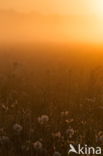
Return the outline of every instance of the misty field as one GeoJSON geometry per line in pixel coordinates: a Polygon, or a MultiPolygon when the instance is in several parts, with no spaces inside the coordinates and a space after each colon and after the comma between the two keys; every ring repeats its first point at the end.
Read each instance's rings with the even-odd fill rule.
{"type": "Polygon", "coordinates": [[[29,45],[29,46],[16,45],[14,46],[0,46],[0,156],[64,156],[68,155],[69,144],[72,144],[76,147],[77,144],[92,146],[103,146],[103,54],[96,49],[89,50],[88,51],[89,47],[83,48],[69,48],[66,46],[62,46],[56,45],[52,46],[48,45],[47,46],[41,45],[33,46],[29,45]]]}

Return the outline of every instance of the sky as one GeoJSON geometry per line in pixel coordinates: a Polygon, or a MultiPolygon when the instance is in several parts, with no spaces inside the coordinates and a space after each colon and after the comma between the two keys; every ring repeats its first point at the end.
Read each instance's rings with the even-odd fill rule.
{"type": "Polygon", "coordinates": [[[48,41],[79,42],[77,41],[84,42],[102,42],[103,44],[103,0],[0,0],[0,22],[1,20],[0,29],[0,41],[4,41],[27,40],[40,41],[40,40],[44,41],[48,41]],[[38,16],[38,14],[39,13],[42,15],[38,16]],[[24,14],[21,13],[23,12],[24,14]]]}
{"type": "Polygon", "coordinates": [[[0,9],[13,9],[17,11],[23,12],[27,12],[36,11],[41,13],[45,13],[62,14],[77,14],[81,15],[86,14],[103,14],[103,0],[0,0],[0,9]]]}

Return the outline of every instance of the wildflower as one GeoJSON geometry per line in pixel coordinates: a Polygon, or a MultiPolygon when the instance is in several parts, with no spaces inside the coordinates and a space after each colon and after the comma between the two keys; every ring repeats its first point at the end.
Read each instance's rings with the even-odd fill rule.
{"type": "Polygon", "coordinates": [[[1,106],[4,111],[7,112],[9,108],[7,108],[9,107],[3,104],[1,106]]]}
{"type": "Polygon", "coordinates": [[[57,132],[52,134],[54,137],[61,138],[61,136],[62,136],[60,131],[57,132]]]}
{"type": "Polygon", "coordinates": [[[38,121],[40,124],[44,124],[48,122],[49,121],[49,117],[47,115],[43,115],[39,117],[38,116],[38,121]]]}
{"type": "Polygon", "coordinates": [[[65,111],[65,116],[66,116],[70,113],[68,111],[65,111]]]}
{"type": "Polygon", "coordinates": [[[71,137],[73,136],[75,132],[73,128],[69,127],[66,131],[66,134],[69,135],[69,138],[73,138],[71,137]]]}
{"type": "Polygon", "coordinates": [[[10,140],[9,137],[5,136],[0,136],[0,144],[2,145],[9,144],[10,140]]]}
{"type": "Polygon", "coordinates": [[[31,143],[28,139],[25,144],[21,146],[21,149],[25,151],[29,151],[30,149],[30,143],[31,143]]]}
{"type": "Polygon", "coordinates": [[[86,101],[89,102],[94,103],[96,100],[95,96],[94,98],[86,98],[86,101]]]}
{"type": "Polygon", "coordinates": [[[62,155],[58,152],[54,152],[53,156],[60,156],[62,155]]]}
{"type": "Polygon", "coordinates": [[[16,123],[16,124],[13,125],[13,130],[18,133],[20,133],[23,129],[24,128],[20,125],[16,123]]]}
{"type": "Polygon", "coordinates": [[[39,141],[37,141],[33,143],[33,147],[35,150],[39,150],[42,149],[43,146],[41,142],[39,141]]]}
{"type": "Polygon", "coordinates": [[[98,133],[98,137],[99,136],[103,135],[103,131],[99,131],[98,133]]]}
{"type": "Polygon", "coordinates": [[[73,122],[75,120],[73,119],[68,119],[70,120],[65,120],[66,123],[69,124],[73,122]]]}
{"type": "Polygon", "coordinates": [[[102,144],[103,142],[103,131],[99,131],[96,137],[96,140],[101,142],[102,144]]]}
{"type": "Polygon", "coordinates": [[[65,112],[61,112],[61,116],[68,116],[69,112],[70,111],[63,111],[65,112]]]}

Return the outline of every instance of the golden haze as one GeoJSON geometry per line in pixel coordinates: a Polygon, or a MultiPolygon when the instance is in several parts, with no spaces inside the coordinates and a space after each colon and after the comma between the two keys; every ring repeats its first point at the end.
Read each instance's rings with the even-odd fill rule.
{"type": "Polygon", "coordinates": [[[39,1],[26,0],[24,3],[24,0],[20,1],[21,0],[15,1],[10,0],[10,1],[5,0],[1,2],[0,3],[0,9],[1,7],[0,15],[0,19],[1,23],[0,26],[0,42],[32,42],[57,42],[82,43],[98,43],[102,44],[103,40],[103,12],[102,8],[103,4],[102,0],[96,1],[98,0],[86,0],[88,1],[81,0],[75,1],[77,0],[69,1],[71,0],[50,1],[44,0],[46,1],[37,0],[39,1]]]}

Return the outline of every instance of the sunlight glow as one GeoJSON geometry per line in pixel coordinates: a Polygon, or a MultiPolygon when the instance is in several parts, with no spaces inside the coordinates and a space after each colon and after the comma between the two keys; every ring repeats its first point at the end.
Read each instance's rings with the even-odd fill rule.
{"type": "Polygon", "coordinates": [[[90,9],[94,9],[92,10],[90,10],[94,12],[96,16],[101,17],[103,16],[103,0],[93,0],[95,1],[91,1],[91,4],[90,9]]]}

